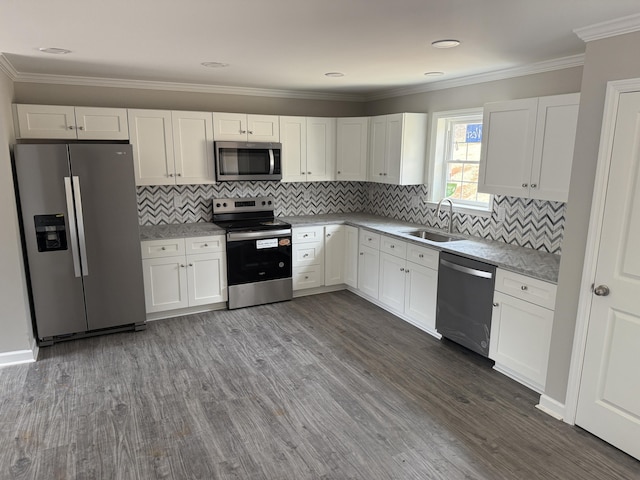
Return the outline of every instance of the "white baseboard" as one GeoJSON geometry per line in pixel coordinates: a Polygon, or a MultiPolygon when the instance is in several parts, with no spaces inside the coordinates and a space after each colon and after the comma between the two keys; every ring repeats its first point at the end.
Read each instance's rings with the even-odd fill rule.
{"type": "Polygon", "coordinates": [[[146,318],[147,322],[152,321],[166,319],[181,316],[217,310],[227,309],[227,302],[222,302],[220,303],[210,304],[194,307],[190,307],[170,310],[159,312],[147,313],[146,318]]]}
{"type": "Polygon", "coordinates": [[[324,286],[312,288],[296,290],[293,291],[293,298],[332,292],[344,290],[348,287],[344,284],[338,284],[336,285],[328,286],[324,286]]]}
{"type": "Polygon", "coordinates": [[[565,416],[565,405],[543,394],[542,394],[538,403],[535,407],[558,420],[563,420],[565,416]]]}
{"type": "Polygon", "coordinates": [[[32,348],[30,349],[15,351],[10,352],[0,353],[0,367],[34,362],[36,361],[39,349],[34,339],[32,342],[32,348]]]}

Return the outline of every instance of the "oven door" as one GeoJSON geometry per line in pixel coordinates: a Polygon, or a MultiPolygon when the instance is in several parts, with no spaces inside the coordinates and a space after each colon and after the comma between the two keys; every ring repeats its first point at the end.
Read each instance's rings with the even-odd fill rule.
{"type": "Polygon", "coordinates": [[[281,146],[277,143],[226,142],[216,142],[216,158],[217,178],[221,181],[252,180],[278,180],[282,179],[281,160],[281,146]]]}
{"type": "Polygon", "coordinates": [[[292,277],[292,238],[290,229],[252,232],[231,232],[227,234],[227,276],[229,286],[287,278],[292,277]]]}

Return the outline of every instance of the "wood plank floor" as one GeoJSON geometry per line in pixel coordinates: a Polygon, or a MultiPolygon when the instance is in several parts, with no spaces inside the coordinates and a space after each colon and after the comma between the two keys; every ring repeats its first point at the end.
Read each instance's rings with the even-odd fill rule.
{"type": "Polygon", "coordinates": [[[0,479],[337,479],[585,479],[640,479],[640,463],[584,431],[555,420],[534,408],[538,395],[490,369],[492,363],[447,341],[438,341],[347,291],[295,299],[290,302],[233,311],[221,311],[154,322],[144,332],[116,334],[63,343],[41,349],[39,362],[0,369],[0,479]]]}

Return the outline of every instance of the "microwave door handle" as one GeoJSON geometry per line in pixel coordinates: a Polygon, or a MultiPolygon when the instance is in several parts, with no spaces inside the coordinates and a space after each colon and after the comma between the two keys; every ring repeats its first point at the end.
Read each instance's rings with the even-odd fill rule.
{"type": "Polygon", "coordinates": [[[275,165],[275,161],[274,156],[273,149],[269,148],[271,149],[268,149],[269,155],[269,162],[270,168],[269,173],[271,176],[274,172],[275,165]]]}

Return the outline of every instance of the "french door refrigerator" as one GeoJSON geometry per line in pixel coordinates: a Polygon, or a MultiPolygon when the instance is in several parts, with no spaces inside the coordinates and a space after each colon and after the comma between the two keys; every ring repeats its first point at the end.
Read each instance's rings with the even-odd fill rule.
{"type": "Polygon", "coordinates": [[[126,144],[19,144],[14,146],[14,166],[23,237],[32,306],[39,344],[47,345],[59,340],[125,328],[142,329],[145,324],[145,307],[136,197],[131,146],[126,144]]]}

